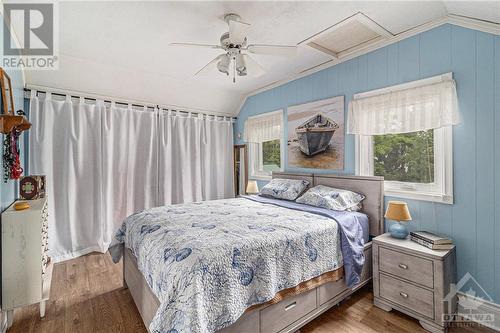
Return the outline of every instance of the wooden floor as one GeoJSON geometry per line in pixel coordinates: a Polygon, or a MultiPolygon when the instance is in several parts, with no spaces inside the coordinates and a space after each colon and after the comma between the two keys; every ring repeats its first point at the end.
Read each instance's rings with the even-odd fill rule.
{"type": "MultiPolygon", "coordinates": [[[[113,264],[108,254],[91,254],[55,265],[50,300],[47,305],[45,318],[40,320],[37,304],[15,312],[14,323],[7,333],[37,333],[50,332],[56,333],[125,332],[136,333],[147,332],[128,290],[122,287],[122,264],[113,264]]],[[[339,306],[331,309],[300,330],[301,333],[372,332],[392,332],[396,333],[425,332],[414,319],[395,311],[388,313],[373,306],[373,295],[369,288],[365,287],[339,306]]],[[[466,332],[493,332],[483,328],[454,328],[449,331],[453,333],[466,332]]]]}

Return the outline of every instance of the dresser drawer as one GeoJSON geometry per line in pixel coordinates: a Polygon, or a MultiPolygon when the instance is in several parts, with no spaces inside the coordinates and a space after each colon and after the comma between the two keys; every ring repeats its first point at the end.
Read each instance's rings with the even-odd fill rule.
{"type": "Polygon", "coordinates": [[[380,270],[414,282],[430,288],[434,287],[434,282],[433,264],[432,260],[417,257],[398,252],[383,247],[379,247],[379,268],[380,270]]]}
{"type": "Polygon", "coordinates": [[[310,312],[316,309],[316,289],[312,290],[293,297],[288,298],[278,303],[265,308],[261,310],[260,314],[261,328],[261,332],[266,333],[273,333],[278,332],[298,319],[310,312]]]}
{"type": "Polygon", "coordinates": [[[433,292],[392,277],[388,276],[384,274],[380,274],[380,297],[387,300],[391,301],[408,309],[431,319],[434,319],[434,296],[433,292]]]}

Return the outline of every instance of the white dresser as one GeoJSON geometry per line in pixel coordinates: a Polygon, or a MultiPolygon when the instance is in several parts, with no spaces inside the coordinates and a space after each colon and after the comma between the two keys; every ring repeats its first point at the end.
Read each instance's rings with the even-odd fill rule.
{"type": "Polygon", "coordinates": [[[8,325],[12,324],[14,308],[20,307],[40,302],[40,314],[42,318],[45,314],[45,301],[49,299],[50,288],[53,264],[47,255],[48,245],[48,219],[47,198],[29,200],[30,208],[19,211],[14,210],[14,203],[2,213],[1,226],[1,249],[2,311],[7,310],[8,325]]]}

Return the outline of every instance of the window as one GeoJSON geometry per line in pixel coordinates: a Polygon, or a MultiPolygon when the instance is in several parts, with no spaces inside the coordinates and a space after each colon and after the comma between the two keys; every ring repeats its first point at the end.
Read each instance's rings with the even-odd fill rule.
{"type": "Polygon", "coordinates": [[[386,195],[437,202],[453,203],[452,188],[452,129],[448,127],[439,129],[398,134],[377,135],[357,138],[357,148],[358,173],[362,175],[368,175],[383,176],[385,180],[385,189],[386,195]]]}
{"type": "Polygon", "coordinates": [[[281,140],[277,139],[258,143],[249,143],[250,159],[249,157],[250,165],[250,178],[267,178],[271,177],[273,171],[281,171],[281,140]]]}
{"type": "Polygon", "coordinates": [[[383,176],[385,180],[385,195],[414,199],[447,203],[453,203],[452,133],[452,125],[458,123],[457,99],[454,81],[451,80],[451,74],[436,77],[376,91],[355,95],[349,106],[349,133],[356,134],[356,174],[371,176],[383,176]]]}
{"type": "Polygon", "coordinates": [[[249,117],[245,123],[245,128],[244,139],[247,141],[249,149],[249,177],[252,179],[270,179],[273,171],[278,171],[282,170],[283,152],[282,128],[283,114],[281,110],[253,117],[249,117]]]}
{"type": "Polygon", "coordinates": [[[410,133],[379,135],[373,137],[374,176],[382,176],[388,181],[393,181],[423,184],[434,183],[434,130],[429,130],[410,133]]]}
{"type": "Polygon", "coordinates": [[[276,171],[280,170],[281,166],[281,151],[280,147],[281,143],[280,140],[273,140],[269,141],[261,143],[262,157],[262,170],[267,172],[271,171],[276,171]]]}

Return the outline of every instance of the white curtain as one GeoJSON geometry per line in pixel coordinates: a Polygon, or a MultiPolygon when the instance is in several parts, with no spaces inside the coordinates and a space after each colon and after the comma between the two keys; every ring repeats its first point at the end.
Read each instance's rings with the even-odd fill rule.
{"type": "Polygon", "coordinates": [[[202,173],[203,200],[211,200],[230,197],[234,197],[234,176],[233,171],[234,167],[233,152],[233,127],[230,120],[224,119],[223,120],[211,117],[208,117],[203,120],[204,128],[204,138],[202,141],[203,146],[202,155],[203,162],[202,173]]]}
{"type": "Polygon", "coordinates": [[[396,133],[406,133],[440,128],[457,124],[459,120],[458,104],[455,81],[448,78],[441,82],[407,89],[394,91],[369,97],[352,100],[349,104],[348,123],[348,133],[362,135],[376,135],[396,133]]]}
{"type": "Polygon", "coordinates": [[[260,143],[273,140],[279,139],[282,137],[283,111],[279,109],[279,111],[272,112],[261,115],[250,117],[245,121],[244,130],[244,142],[260,143]]]}
{"type": "Polygon", "coordinates": [[[231,120],[200,116],[194,117],[190,115],[185,116],[171,111],[160,111],[159,116],[159,205],[226,198],[234,196],[233,173],[233,133],[231,120]]]}
{"type": "Polygon", "coordinates": [[[101,147],[102,143],[101,128],[101,119],[104,108],[103,103],[99,102],[94,105],[85,104],[83,98],[74,103],[68,95],[64,101],[54,100],[49,92],[42,101],[36,96],[36,92],[32,91],[30,103],[30,120],[33,126],[29,133],[29,173],[46,175],[50,222],[49,229],[49,244],[51,256],[57,261],[95,251],[106,251],[101,241],[102,232],[103,194],[101,188],[103,179],[101,147]]]}
{"type": "Polygon", "coordinates": [[[55,262],[96,251],[105,252],[113,238],[115,232],[125,217],[135,212],[157,205],[234,197],[233,176],[233,136],[231,120],[188,116],[164,111],[118,107],[113,103],[107,108],[102,100],[90,105],[81,98],[76,102],[68,96],[63,100],[55,100],[48,92],[43,99],[37,97],[36,92],[32,90],[30,104],[30,120],[33,124],[29,140],[29,173],[47,175],[47,191],[49,203],[49,242],[50,254],[55,262]]]}
{"type": "Polygon", "coordinates": [[[158,189],[158,165],[157,150],[158,146],[157,123],[157,112],[146,108],[139,111],[130,105],[126,108],[118,107],[113,102],[110,107],[102,111],[103,186],[102,190],[104,195],[103,201],[105,205],[102,222],[103,230],[101,243],[103,248],[107,248],[124,218],[131,214],[157,205],[158,189]]]}

